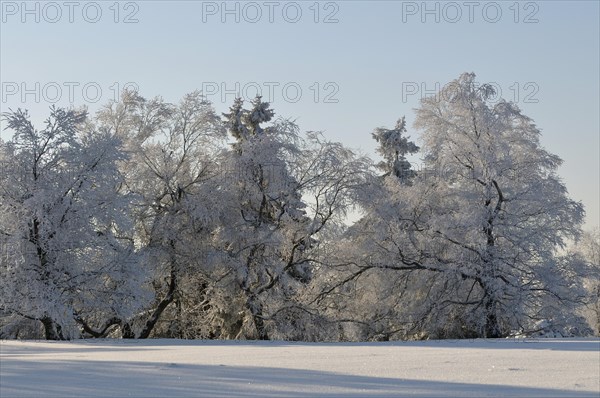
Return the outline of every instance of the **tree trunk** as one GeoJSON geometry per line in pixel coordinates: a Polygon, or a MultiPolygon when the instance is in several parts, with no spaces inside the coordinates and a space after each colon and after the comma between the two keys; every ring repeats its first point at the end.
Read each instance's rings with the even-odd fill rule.
{"type": "Polygon", "coordinates": [[[266,332],[262,310],[262,305],[253,301],[255,300],[248,300],[248,307],[252,315],[252,318],[256,329],[258,340],[269,340],[268,332],[266,332]]]}
{"type": "Polygon", "coordinates": [[[496,313],[496,301],[488,296],[486,299],[485,308],[485,314],[486,318],[484,328],[484,338],[501,338],[500,328],[498,320],[496,313]]]}
{"type": "Polygon", "coordinates": [[[124,339],[134,339],[135,335],[132,329],[130,324],[127,322],[123,321],[121,325],[121,331],[123,340],[124,339]]]}
{"type": "Polygon", "coordinates": [[[98,331],[94,330],[80,315],[75,314],[74,320],[79,323],[83,329],[84,332],[90,335],[95,338],[102,338],[106,337],[112,325],[123,325],[123,321],[117,317],[113,317],[106,321],[104,327],[98,331]]]}
{"type": "MultiPolygon", "coordinates": [[[[496,218],[502,209],[505,201],[503,193],[495,180],[491,181],[497,193],[497,200],[494,208],[489,215],[486,226],[484,228],[484,232],[486,236],[487,244],[485,266],[489,268],[487,277],[491,280],[496,280],[497,274],[497,269],[494,261],[495,251],[494,252],[496,238],[494,235],[494,223],[496,218]]],[[[489,338],[497,338],[501,337],[500,328],[497,316],[497,299],[492,297],[489,292],[489,288],[485,282],[483,288],[484,288],[485,311],[486,317],[484,331],[484,337],[489,338]]],[[[490,198],[486,202],[486,208],[493,202],[490,198]]]]}
{"type": "Polygon", "coordinates": [[[150,335],[158,320],[166,308],[173,300],[173,294],[168,294],[158,305],[150,317],[147,321],[143,329],[138,338],[143,339],[148,338],[150,335]]]}
{"type": "Polygon", "coordinates": [[[268,334],[265,329],[264,321],[262,317],[262,314],[254,314],[253,317],[254,321],[257,331],[259,340],[269,340],[269,338],[268,334]]]}
{"type": "Polygon", "coordinates": [[[65,339],[62,333],[62,327],[51,318],[46,316],[40,319],[44,327],[44,331],[46,340],[65,340],[65,339]]]}
{"type": "Polygon", "coordinates": [[[143,339],[148,338],[156,324],[158,320],[164,311],[168,306],[175,298],[175,294],[177,283],[176,272],[173,265],[171,271],[169,288],[167,293],[165,297],[160,301],[157,307],[147,321],[143,329],[138,338],[143,339]]]}

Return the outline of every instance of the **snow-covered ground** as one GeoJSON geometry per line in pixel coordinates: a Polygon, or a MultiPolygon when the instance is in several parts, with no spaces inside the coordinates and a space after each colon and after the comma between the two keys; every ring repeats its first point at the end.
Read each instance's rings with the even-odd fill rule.
{"type": "Polygon", "coordinates": [[[491,396],[512,397],[600,397],[600,339],[525,339],[521,340],[495,340],[316,344],[281,342],[197,341],[165,340],[88,340],[65,342],[0,341],[0,398],[29,396],[78,397],[283,397],[317,396],[322,397],[487,397],[491,396]]]}

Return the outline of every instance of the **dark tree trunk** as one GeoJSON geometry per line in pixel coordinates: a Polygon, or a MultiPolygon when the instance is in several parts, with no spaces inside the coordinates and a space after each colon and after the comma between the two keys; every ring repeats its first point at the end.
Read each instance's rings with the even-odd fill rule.
{"type": "Polygon", "coordinates": [[[498,320],[496,313],[496,304],[493,299],[488,297],[485,304],[485,311],[486,317],[484,329],[484,338],[498,338],[502,337],[500,332],[500,328],[498,320]]]}
{"type": "Polygon", "coordinates": [[[113,325],[122,325],[123,321],[120,318],[116,317],[111,318],[105,322],[105,324],[103,328],[97,331],[92,328],[81,316],[75,314],[75,321],[79,323],[83,329],[84,332],[95,338],[103,338],[107,336],[110,330],[113,325]]]}
{"type": "Polygon", "coordinates": [[[124,321],[121,325],[121,331],[123,340],[124,339],[134,339],[135,337],[135,335],[129,323],[124,321]]]}
{"type": "Polygon", "coordinates": [[[160,317],[169,304],[175,299],[175,295],[177,283],[176,273],[174,267],[172,265],[169,288],[167,293],[165,297],[160,301],[157,307],[147,321],[143,329],[138,338],[143,339],[148,338],[160,317]]]}
{"type": "Polygon", "coordinates": [[[267,334],[266,330],[262,310],[262,305],[253,301],[255,300],[248,300],[248,306],[251,313],[256,330],[258,340],[269,340],[268,332],[267,334]]]}
{"type": "Polygon", "coordinates": [[[269,338],[268,334],[265,329],[264,321],[261,314],[256,314],[254,315],[253,316],[254,321],[257,331],[259,340],[269,340],[269,338]]]}
{"type": "MultiPolygon", "coordinates": [[[[487,225],[483,228],[487,241],[487,257],[486,266],[490,268],[487,277],[492,280],[496,280],[498,271],[494,261],[495,253],[494,249],[496,240],[494,233],[494,222],[502,210],[505,199],[497,181],[492,180],[492,184],[496,191],[497,195],[496,205],[491,212],[487,221],[487,225]]],[[[484,337],[489,338],[497,338],[501,337],[500,327],[497,315],[497,309],[498,299],[490,296],[489,289],[486,282],[484,287],[485,295],[485,309],[486,317],[484,331],[484,337]]],[[[486,201],[486,207],[491,204],[491,200],[486,201]]]]}
{"type": "Polygon", "coordinates": [[[65,339],[62,333],[62,327],[51,318],[46,316],[40,319],[44,327],[44,331],[46,340],[65,340],[65,339]]]}
{"type": "Polygon", "coordinates": [[[138,338],[143,339],[148,338],[160,317],[169,304],[173,301],[173,296],[168,294],[158,305],[150,317],[147,321],[143,329],[138,338]]]}

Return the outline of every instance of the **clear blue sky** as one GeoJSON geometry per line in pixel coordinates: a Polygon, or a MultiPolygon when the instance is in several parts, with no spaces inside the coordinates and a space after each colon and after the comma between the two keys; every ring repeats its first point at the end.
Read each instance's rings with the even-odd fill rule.
{"type": "Polygon", "coordinates": [[[584,202],[588,214],[586,228],[599,226],[599,182],[600,10],[598,1],[474,2],[428,2],[394,1],[280,2],[210,2],[192,1],[78,2],[68,7],[61,2],[26,2],[26,11],[21,2],[2,1],[0,80],[2,84],[1,110],[28,108],[36,121],[45,118],[50,102],[68,106],[71,99],[77,105],[87,104],[93,111],[113,97],[127,82],[134,82],[145,97],[160,95],[169,101],[177,101],[184,93],[205,88],[218,111],[224,111],[234,98],[236,83],[246,96],[253,97],[258,86],[279,115],[296,118],[302,130],[323,130],[331,138],[374,155],[375,145],[369,134],[377,126],[391,126],[404,114],[411,125],[419,98],[467,71],[476,73],[480,82],[493,82],[501,91],[504,98],[516,101],[543,131],[542,145],[565,160],[560,172],[573,198],[584,202]]]}

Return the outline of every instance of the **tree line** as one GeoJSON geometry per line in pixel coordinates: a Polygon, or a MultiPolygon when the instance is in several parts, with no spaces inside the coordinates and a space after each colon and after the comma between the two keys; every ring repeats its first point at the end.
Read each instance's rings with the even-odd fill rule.
{"type": "Polygon", "coordinates": [[[0,338],[74,339],[83,337],[243,339],[329,341],[494,337],[543,335],[558,336],[588,335],[600,332],[599,233],[582,233],[583,205],[571,199],[557,172],[562,160],[541,147],[539,129],[514,103],[495,100],[492,86],[475,84],[475,75],[466,72],[435,96],[422,99],[414,126],[420,136],[420,147],[409,137],[404,117],[392,128],[377,127],[372,133],[382,160],[378,163],[316,131],[303,134],[292,120],[279,117],[259,96],[247,105],[237,98],[226,114],[219,115],[199,91],[188,94],[176,105],[128,91],[92,116],[82,109],[52,108],[43,128],[38,131],[24,109],[1,115],[13,138],[0,145],[0,275],[0,338]],[[427,170],[446,171],[427,173],[412,168],[409,156],[420,155],[427,170]],[[348,223],[351,214],[360,214],[356,222],[348,223]]]}

